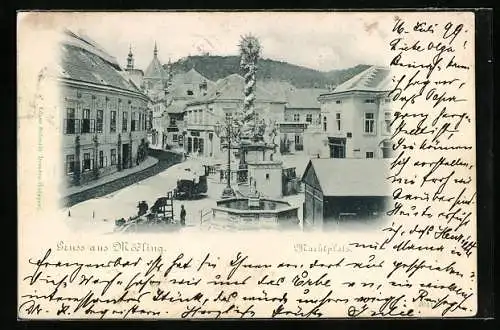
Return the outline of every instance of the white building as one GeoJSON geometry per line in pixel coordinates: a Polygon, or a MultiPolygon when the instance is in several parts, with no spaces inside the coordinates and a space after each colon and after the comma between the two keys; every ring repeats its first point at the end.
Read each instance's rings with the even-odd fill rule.
{"type": "Polygon", "coordinates": [[[389,68],[373,66],[340,85],[331,92],[321,95],[318,99],[321,104],[323,139],[321,155],[333,158],[387,158],[391,157],[392,145],[390,139],[391,132],[390,125],[392,118],[391,102],[387,94],[391,91],[390,84],[391,78],[389,68]]]}
{"type": "Polygon", "coordinates": [[[115,58],[108,54],[98,45],[87,37],[67,30],[61,46],[61,61],[55,77],[60,85],[63,135],[62,140],[65,165],[65,181],[67,185],[82,185],[112,173],[136,166],[146,158],[146,142],[148,126],[147,111],[148,98],[131,79],[129,74],[121,68],[115,58]]]}
{"type": "MultiPolygon", "coordinates": [[[[244,95],[244,90],[245,82],[243,77],[237,74],[232,74],[218,81],[213,88],[208,89],[207,94],[187,103],[185,110],[184,122],[187,132],[185,136],[184,146],[187,153],[196,153],[208,157],[225,158],[225,152],[223,146],[224,142],[215,134],[214,128],[218,123],[223,124],[228,116],[234,116],[237,112],[242,111],[244,95]]],[[[284,115],[284,110],[285,100],[268,92],[257,82],[256,89],[255,111],[259,119],[263,119],[268,123],[281,121],[284,115]]]]}
{"type": "Polygon", "coordinates": [[[308,89],[295,89],[287,93],[287,103],[285,107],[284,117],[284,121],[280,123],[280,148],[282,152],[291,153],[298,153],[310,156],[316,155],[320,152],[317,147],[318,143],[317,132],[321,133],[321,106],[318,100],[319,95],[327,93],[327,90],[321,89],[310,88],[308,89]]]}

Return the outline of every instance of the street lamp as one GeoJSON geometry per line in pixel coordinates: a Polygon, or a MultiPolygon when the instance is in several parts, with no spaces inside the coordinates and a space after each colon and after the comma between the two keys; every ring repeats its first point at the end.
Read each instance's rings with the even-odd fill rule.
{"type": "Polygon", "coordinates": [[[214,128],[215,133],[219,138],[223,135],[223,131],[225,131],[225,135],[227,140],[227,152],[228,150],[227,157],[228,157],[227,162],[227,185],[224,189],[222,193],[222,198],[230,198],[235,196],[235,192],[231,186],[231,170],[230,166],[231,156],[231,144],[232,124],[232,120],[231,116],[228,116],[223,126],[220,122],[217,122],[214,128]]]}

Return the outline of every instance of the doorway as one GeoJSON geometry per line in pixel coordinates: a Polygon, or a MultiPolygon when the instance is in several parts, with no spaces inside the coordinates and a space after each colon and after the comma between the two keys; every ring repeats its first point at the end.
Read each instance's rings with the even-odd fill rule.
{"type": "Polygon", "coordinates": [[[330,154],[330,158],[345,158],[346,156],[346,138],[333,138],[329,137],[328,140],[329,140],[330,154]]]}
{"type": "Polygon", "coordinates": [[[129,149],[129,145],[128,143],[122,145],[122,167],[124,168],[128,168],[129,162],[129,156],[130,158],[129,149]]]}

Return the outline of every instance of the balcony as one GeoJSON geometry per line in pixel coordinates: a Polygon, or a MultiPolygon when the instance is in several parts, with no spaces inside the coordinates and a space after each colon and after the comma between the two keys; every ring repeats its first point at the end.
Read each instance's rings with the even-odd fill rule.
{"type": "Polygon", "coordinates": [[[186,126],[186,130],[206,131],[213,131],[214,129],[214,125],[197,123],[188,123],[186,126]]]}
{"type": "Polygon", "coordinates": [[[96,124],[95,120],[91,119],[65,119],[64,122],[64,134],[86,134],[93,133],[95,132],[96,124]]]}
{"type": "Polygon", "coordinates": [[[279,131],[282,133],[296,133],[305,131],[309,125],[305,122],[280,122],[279,125],[279,131]]]}

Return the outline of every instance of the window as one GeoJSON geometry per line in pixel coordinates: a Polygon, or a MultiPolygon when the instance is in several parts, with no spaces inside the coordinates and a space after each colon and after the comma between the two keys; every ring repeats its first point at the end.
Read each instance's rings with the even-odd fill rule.
{"type": "Polygon", "coordinates": [[[341,113],[337,113],[335,114],[336,118],[337,131],[341,131],[341,113]]]}
{"type": "Polygon", "coordinates": [[[298,151],[302,151],[303,149],[302,140],[300,135],[298,134],[297,133],[294,137],[295,146],[295,150],[298,151]]]}
{"type": "Polygon", "coordinates": [[[198,143],[198,152],[203,155],[204,153],[204,140],[203,138],[199,138],[198,143]]]}
{"type": "Polygon", "coordinates": [[[67,155],[66,158],[66,170],[67,174],[70,174],[74,173],[75,167],[75,162],[74,155],[67,155]]]}
{"type": "Polygon", "coordinates": [[[270,176],[269,173],[266,173],[266,180],[270,180],[270,176]]]}
{"type": "Polygon", "coordinates": [[[336,100],[336,104],[340,104],[343,102],[340,100],[336,100]]]}
{"type": "Polygon", "coordinates": [[[135,131],[138,130],[139,126],[138,112],[132,112],[131,129],[131,131],[135,131]]]}
{"type": "Polygon", "coordinates": [[[300,114],[294,114],[293,117],[294,122],[299,122],[300,120],[300,114]]]}
{"type": "Polygon", "coordinates": [[[173,142],[178,142],[178,135],[177,134],[173,134],[172,139],[173,142]]]}
{"type": "Polygon", "coordinates": [[[375,132],[375,124],[374,113],[365,113],[364,126],[364,132],[370,134],[374,134],[375,132]]]}
{"type": "Polygon", "coordinates": [[[187,90],[187,94],[188,96],[192,96],[193,95],[193,91],[191,90],[187,90]]]}
{"type": "Polygon", "coordinates": [[[364,103],[373,104],[375,103],[375,99],[365,99],[364,103]]]}
{"type": "Polygon", "coordinates": [[[102,133],[103,131],[103,110],[97,110],[97,118],[96,125],[97,125],[96,129],[97,133],[102,133]]]}
{"type": "Polygon", "coordinates": [[[104,153],[101,149],[101,151],[99,151],[99,168],[103,168],[104,166],[104,153]]]}
{"type": "Polygon", "coordinates": [[[229,121],[232,117],[232,113],[227,112],[226,111],[225,116],[226,121],[229,121]]]}
{"type": "Polygon", "coordinates": [[[327,118],[325,115],[323,118],[323,127],[324,131],[327,131],[327,118]]]}
{"type": "Polygon", "coordinates": [[[122,132],[127,132],[128,126],[127,128],[128,124],[128,114],[127,112],[123,112],[122,121],[122,132]]]}
{"type": "Polygon", "coordinates": [[[306,122],[311,123],[312,123],[312,114],[307,114],[306,117],[306,122]]]}
{"type": "Polygon", "coordinates": [[[391,123],[392,119],[391,112],[385,112],[384,115],[384,127],[385,133],[386,133],[390,134],[391,130],[391,123]]]}
{"type": "Polygon", "coordinates": [[[84,172],[85,171],[91,170],[91,162],[90,153],[84,153],[83,168],[84,172]]]}
{"type": "Polygon", "coordinates": [[[116,122],[117,120],[116,115],[116,111],[111,111],[110,126],[110,131],[111,133],[116,132],[116,122]]]}
{"type": "Polygon", "coordinates": [[[198,138],[194,137],[196,138],[193,138],[193,152],[198,152],[198,138]]]}
{"type": "Polygon", "coordinates": [[[91,126],[90,113],[90,109],[83,109],[82,116],[82,133],[91,133],[91,126]]]}
{"type": "Polygon", "coordinates": [[[170,127],[176,127],[176,118],[170,117],[170,127]]]}
{"type": "Polygon", "coordinates": [[[67,108],[67,112],[65,124],[66,125],[65,130],[65,134],[75,134],[76,132],[76,122],[77,122],[75,118],[75,109],[73,108],[67,108]]]}
{"type": "Polygon", "coordinates": [[[370,151],[368,152],[366,152],[366,158],[374,158],[374,152],[370,151]]]}
{"type": "Polygon", "coordinates": [[[116,153],[116,149],[111,149],[111,165],[115,165],[117,164],[116,153]]]}

